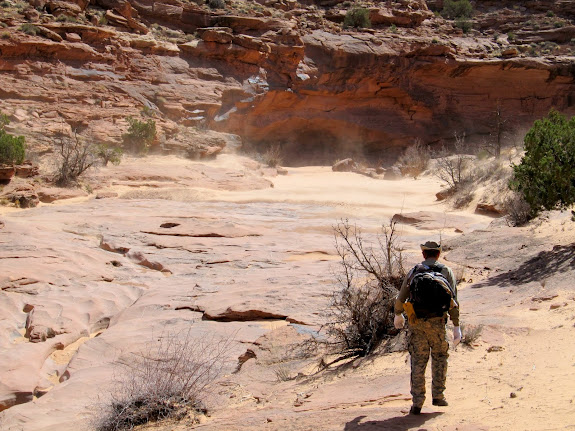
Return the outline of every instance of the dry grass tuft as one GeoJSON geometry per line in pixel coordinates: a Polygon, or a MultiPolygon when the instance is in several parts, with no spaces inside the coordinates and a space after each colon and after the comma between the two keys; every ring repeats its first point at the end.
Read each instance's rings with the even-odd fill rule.
{"type": "Polygon", "coordinates": [[[471,325],[465,326],[463,324],[461,328],[462,332],[462,338],[461,343],[469,347],[474,347],[474,345],[480,337],[483,329],[483,325],[477,325],[473,326],[471,325]]]}

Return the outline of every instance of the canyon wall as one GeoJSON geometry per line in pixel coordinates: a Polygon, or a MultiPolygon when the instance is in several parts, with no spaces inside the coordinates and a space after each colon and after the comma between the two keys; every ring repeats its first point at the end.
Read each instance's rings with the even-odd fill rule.
{"type": "Polygon", "coordinates": [[[416,139],[434,146],[452,140],[455,133],[467,136],[469,144],[491,141],[498,109],[511,132],[521,131],[553,108],[569,114],[575,113],[575,66],[571,39],[575,40],[573,9],[550,2],[474,2],[473,29],[466,35],[452,22],[431,11],[440,9],[441,3],[420,1],[382,2],[369,9],[371,29],[343,29],[341,25],[346,10],[342,3],[301,5],[294,2],[228,2],[225,9],[212,9],[196,3],[98,0],[94,4],[37,0],[34,7],[2,11],[3,32],[0,41],[0,109],[12,117],[12,131],[26,135],[39,152],[49,152],[54,136],[74,130],[95,141],[121,146],[127,115],[139,115],[143,108],[155,116],[161,135],[156,147],[164,152],[186,151],[190,135],[205,128],[240,136],[245,146],[261,149],[280,144],[288,164],[327,163],[350,155],[367,157],[370,161],[389,162],[416,139]],[[36,26],[36,35],[24,33],[23,24],[36,26]]]}

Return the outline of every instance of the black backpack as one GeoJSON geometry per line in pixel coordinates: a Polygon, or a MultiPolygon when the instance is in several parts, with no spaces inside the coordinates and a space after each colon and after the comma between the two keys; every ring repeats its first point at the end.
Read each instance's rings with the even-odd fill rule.
{"type": "Polygon", "coordinates": [[[410,292],[409,301],[413,306],[417,318],[421,318],[440,317],[451,308],[452,300],[455,297],[453,289],[449,282],[441,272],[445,265],[437,263],[431,266],[420,264],[416,265],[413,269],[409,283],[409,288],[410,292]]]}

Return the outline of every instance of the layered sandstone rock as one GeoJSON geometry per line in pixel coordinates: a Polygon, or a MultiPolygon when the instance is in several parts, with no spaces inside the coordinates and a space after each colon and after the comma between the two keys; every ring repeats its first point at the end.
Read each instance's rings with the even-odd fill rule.
{"type": "MultiPolygon", "coordinates": [[[[441,10],[441,2],[408,1],[379,3],[370,12],[375,29],[345,31],[325,18],[331,13],[346,13],[342,2],[320,3],[320,7],[303,6],[279,15],[285,6],[265,3],[262,16],[244,16],[233,2],[223,11],[177,1],[166,2],[101,0],[97,3],[115,26],[85,23],[100,13],[83,2],[52,2],[50,7],[69,7],[78,22],[53,22],[45,13],[30,17],[40,31],[34,37],[18,31],[18,14],[6,19],[8,37],[0,38],[1,68],[0,109],[12,113],[17,106],[26,108],[15,126],[44,154],[58,133],[76,131],[97,142],[121,145],[128,115],[138,116],[144,108],[155,114],[161,143],[155,150],[180,148],[177,129],[182,126],[230,132],[260,149],[281,142],[288,163],[332,163],[337,159],[360,156],[391,162],[415,137],[430,144],[450,141],[455,133],[465,133],[470,142],[483,139],[493,131],[497,105],[519,130],[553,108],[572,113],[573,83],[568,41],[573,38],[572,11],[566,2],[529,2],[517,9],[489,1],[476,2],[472,34],[464,35],[452,22],[436,16],[428,9],[441,10]],[[536,43],[557,43],[559,47],[532,48],[536,43]],[[545,17],[550,10],[554,14],[555,26],[545,17]],[[536,55],[553,49],[554,55],[545,57],[536,55]]],[[[207,157],[220,151],[210,143],[192,157],[207,157]]]]}

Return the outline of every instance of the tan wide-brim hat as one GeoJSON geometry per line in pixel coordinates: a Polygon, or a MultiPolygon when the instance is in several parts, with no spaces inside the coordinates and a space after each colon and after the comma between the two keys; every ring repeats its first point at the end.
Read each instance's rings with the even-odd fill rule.
{"type": "Polygon", "coordinates": [[[428,241],[424,244],[421,244],[420,246],[423,251],[426,250],[436,250],[441,251],[441,245],[433,241],[428,241]]]}

